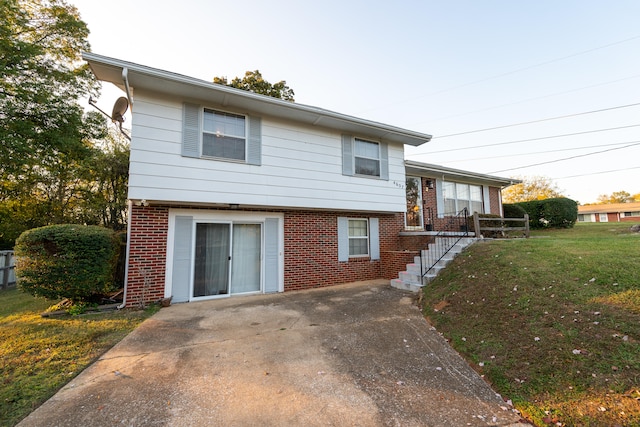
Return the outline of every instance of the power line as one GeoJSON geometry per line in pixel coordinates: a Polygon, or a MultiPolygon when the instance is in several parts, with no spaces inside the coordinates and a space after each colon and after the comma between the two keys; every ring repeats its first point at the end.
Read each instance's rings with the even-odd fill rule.
{"type": "Polygon", "coordinates": [[[490,172],[491,174],[495,173],[499,173],[513,170],[529,168],[530,167],[560,162],[577,158],[585,157],[597,154],[624,149],[627,148],[638,145],[640,145],[640,142],[636,142],[622,147],[612,148],[604,150],[573,156],[554,160],[523,166],[506,169],[490,172]]]}
{"type": "Polygon", "coordinates": [[[519,157],[524,156],[531,155],[544,154],[568,151],[582,150],[592,148],[598,148],[603,147],[616,146],[640,142],[640,139],[635,141],[629,141],[616,143],[606,144],[602,144],[585,146],[568,148],[553,150],[549,150],[533,152],[524,153],[508,154],[496,156],[479,157],[457,160],[445,161],[444,164],[456,163],[460,163],[472,161],[485,160],[489,160],[503,158],[519,157]]]}
{"type": "Polygon", "coordinates": [[[634,103],[625,105],[595,110],[548,118],[506,125],[499,126],[477,130],[469,131],[458,133],[440,136],[435,136],[431,139],[438,139],[475,133],[518,126],[549,121],[590,114],[597,113],[636,106],[640,105],[640,103],[634,103]]]}
{"type": "Polygon", "coordinates": [[[603,174],[618,172],[628,171],[629,170],[640,169],[640,166],[636,166],[638,167],[634,167],[605,171],[595,172],[584,174],[569,176],[557,178],[550,178],[553,180],[558,180],[574,178],[588,176],[603,174]]]}
{"type": "Polygon", "coordinates": [[[535,97],[513,102],[480,109],[458,114],[435,118],[428,121],[415,122],[411,125],[431,123],[472,114],[482,112],[498,109],[524,103],[567,94],[597,87],[611,84],[640,77],[640,74],[636,74],[631,76],[605,82],[568,90],[535,97]]]}
{"type": "Polygon", "coordinates": [[[640,38],[640,35],[632,37],[590,49],[543,62],[517,69],[466,83],[425,94],[403,100],[395,103],[360,111],[359,113],[377,110],[390,107],[390,106],[399,105],[414,100],[436,95],[465,87],[511,75],[519,72],[528,70],[564,60],[620,44],[640,38]]]}
{"type": "Polygon", "coordinates": [[[441,150],[422,154],[434,154],[457,151],[466,150],[489,147],[494,146],[499,146],[539,140],[558,138],[585,134],[603,132],[607,131],[623,129],[640,126],[640,124],[631,125],[587,131],[565,134],[534,138],[496,143],[479,145],[471,147],[465,147],[449,149],[445,150],[441,150]]]}

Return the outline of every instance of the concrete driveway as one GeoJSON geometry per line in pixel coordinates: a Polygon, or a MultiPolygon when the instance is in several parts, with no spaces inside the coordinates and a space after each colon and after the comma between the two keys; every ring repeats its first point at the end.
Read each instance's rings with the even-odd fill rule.
{"type": "Polygon", "coordinates": [[[277,295],[239,297],[176,305],[163,309],[144,323],[19,424],[23,427],[32,426],[417,426],[517,426],[519,418],[449,346],[437,332],[431,329],[412,300],[412,294],[391,288],[386,281],[373,281],[277,295]]]}

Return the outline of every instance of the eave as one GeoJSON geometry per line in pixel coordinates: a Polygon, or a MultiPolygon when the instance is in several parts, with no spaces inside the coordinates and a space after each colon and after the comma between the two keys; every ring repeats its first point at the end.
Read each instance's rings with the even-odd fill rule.
{"type": "Polygon", "coordinates": [[[453,181],[474,183],[503,188],[523,182],[520,180],[483,174],[462,170],[444,167],[439,165],[430,164],[407,160],[405,160],[406,175],[428,176],[434,178],[439,178],[445,181],[453,181]]]}
{"type": "Polygon", "coordinates": [[[124,90],[123,71],[126,70],[128,84],[135,90],[146,90],[177,97],[186,100],[219,105],[239,111],[293,121],[303,124],[331,129],[356,136],[372,138],[382,142],[418,146],[431,140],[431,135],[400,128],[315,107],[261,95],[183,75],[91,53],[83,53],[83,59],[87,61],[92,71],[98,80],[113,83],[124,90]]]}

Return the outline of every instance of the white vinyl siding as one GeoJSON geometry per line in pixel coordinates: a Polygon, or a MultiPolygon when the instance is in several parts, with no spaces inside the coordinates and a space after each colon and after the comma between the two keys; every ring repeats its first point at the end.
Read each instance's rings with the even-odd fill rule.
{"type": "MultiPolygon", "coordinates": [[[[404,153],[402,144],[381,144],[387,147],[386,163],[384,152],[381,153],[381,175],[387,170],[388,179],[363,179],[358,176],[343,174],[342,133],[319,127],[298,125],[294,123],[262,117],[259,129],[261,144],[256,145],[261,165],[231,161],[215,161],[200,158],[199,152],[190,157],[183,154],[183,100],[160,97],[139,90],[136,94],[136,109],[133,119],[129,189],[129,198],[133,200],[145,199],[178,203],[235,204],[254,207],[302,208],[382,212],[404,212],[406,205],[404,189],[396,183],[405,183],[404,153]]],[[[252,143],[248,145],[247,157],[251,158],[252,143]]],[[[253,122],[253,115],[249,114],[249,130],[253,122]]]]}

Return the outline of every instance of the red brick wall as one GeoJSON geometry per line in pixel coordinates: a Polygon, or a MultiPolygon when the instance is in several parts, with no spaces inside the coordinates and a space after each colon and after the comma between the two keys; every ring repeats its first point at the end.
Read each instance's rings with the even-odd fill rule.
{"type": "MultiPolygon", "coordinates": [[[[379,215],[373,214],[349,214],[330,212],[302,211],[284,211],[284,291],[322,287],[348,282],[381,278],[391,279],[397,277],[398,272],[405,270],[405,264],[413,261],[413,255],[400,250],[399,232],[404,228],[404,214],[379,215]],[[338,262],[338,250],[337,219],[339,215],[358,218],[367,217],[379,218],[380,247],[381,260],[355,259],[345,262],[338,262]]],[[[127,306],[138,306],[142,304],[157,301],[164,297],[167,240],[168,236],[168,207],[151,207],[133,206],[130,219],[131,223],[127,292],[127,306]]]]}
{"type": "Polygon", "coordinates": [[[398,273],[406,270],[406,265],[414,262],[414,257],[419,255],[420,251],[389,251],[381,253],[382,269],[382,278],[389,279],[398,278],[398,273]]]}
{"type": "Polygon", "coordinates": [[[330,212],[294,211],[285,213],[284,224],[284,287],[285,291],[314,288],[356,281],[397,277],[398,270],[392,273],[388,266],[383,264],[388,257],[382,254],[397,250],[399,232],[404,228],[404,218],[402,214],[393,215],[349,214],[330,212]],[[337,220],[339,216],[358,218],[375,217],[379,219],[381,261],[368,258],[355,258],[345,262],[338,262],[338,243],[337,220]]]}
{"type": "Polygon", "coordinates": [[[501,192],[500,188],[496,187],[489,187],[490,209],[489,213],[498,215],[503,216],[503,214],[500,208],[501,206],[500,202],[501,198],[501,192]]]}
{"type": "Polygon", "coordinates": [[[168,231],[168,207],[153,207],[133,206],[130,219],[131,223],[131,230],[129,238],[129,258],[126,303],[128,307],[137,306],[164,298],[166,250],[168,231]]]}

